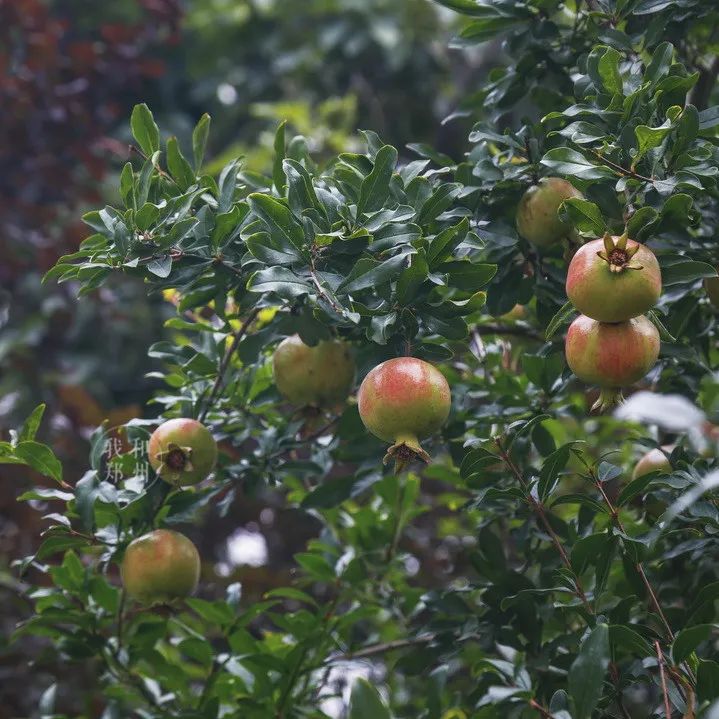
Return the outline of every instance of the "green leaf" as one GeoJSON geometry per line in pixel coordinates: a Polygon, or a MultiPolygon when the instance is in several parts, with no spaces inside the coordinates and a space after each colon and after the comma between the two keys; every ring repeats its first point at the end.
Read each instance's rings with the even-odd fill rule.
{"type": "Polygon", "coordinates": [[[87,531],[92,531],[95,525],[94,516],[94,505],[99,493],[100,480],[96,471],[90,470],[79,480],[75,486],[76,507],[80,520],[82,528],[87,531]]]}
{"type": "Polygon", "coordinates": [[[368,682],[364,679],[357,679],[352,688],[349,705],[348,719],[392,719],[392,715],[376,689],[368,682]]]}
{"type": "Polygon", "coordinates": [[[133,168],[131,163],[127,162],[124,166],[120,176],[120,193],[125,207],[129,209],[136,209],[136,203],[133,168]]]}
{"type": "Polygon", "coordinates": [[[172,269],[172,258],[169,254],[153,259],[147,264],[147,270],[158,277],[163,278],[168,277],[172,269]]]}
{"type": "Polygon", "coordinates": [[[611,625],[609,628],[609,634],[610,644],[615,652],[620,648],[626,649],[629,653],[638,658],[653,657],[654,651],[650,643],[635,630],[628,626],[624,625],[611,625]]]}
{"type": "Polygon", "coordinates": [[[179,188],[184,192],[195,182],[195,174],[189,163],[184,157],[181,152],[176,137],[170,137],[167,142],[167,160],[168,168],[172,177],[177,183],[179,188]]]}
{"type": "Polygon", "coordinates": [[[661,268],[663,285],[668,286],[692,283],[697,280],[707,277],[717,277],[717,271],[715,267],[710,264],[704,262],[687,259],[685,260],[673,261],[671,264],[663,263],[661,268]]]}
{"type": "Polygon", "coordinates": [[[600,237],[606,232],[606,224],[602,216],[601,211],[597,205],[585,199],[577,198],[572,198],[564,201],[560,209],[560,215],[563,211],[569,220],[579,232],[590,234],[596,237],[600,237]]]}
{"type": "MultiPolygon", "coordinates": [[[[644,75],[644,82],[654,85],[669,72],[673,60],[674,48],[672,44],[668,42],[663,42],[658,45],[654,51],[650,62],[644,75]]],[[[641,8],[636,8],[634,14],[641,14],[641,8]]],[[[639,5],[647,5],[646,2],[639,5]]],[[[666,2],[667,6],[672,2],[666,2]]]]}
{"type": "Polygon", "coordinates": [[[614,173],[608,167],[595,164],[577,151],[563,147],[549,150],[539,162],[546,167],[561,175],[572,176],[582,179],[593,180],[612,177],[614,173]]]}
{"type": "Polygon", "coordinates": [[[655,148],[662,144],[662,143],[672,129],[670,121],[668,120],[662,125],[654,128],[644,125],[640,125],[635,128],[635,134],[637,141],[637,154],[633,160],[633,166],[650,150],[655,148]]]}
{"type": "Polygon", "coordinates": [[[598,65],[598,71],[605,89],[612,94],[623,94],[623,83],[619,68],[619,63],[622,59],[622,55],[616,49],[609,47],[599,60],[598,65]]]}
{"type": "Polygon", "coordinates": [[[318,200],[313,185],[311,176],[301,164],[291,159],[285,159],[283,163],[283,168],[288,184],[288,191],[287,195],[290,208],[296,214],[300,216],[304,209],[316,208],[324,214],[324,209],[318,200]]]}
{"type": "Polygon", "coordinates": [[[293,299],[301,295],[310,293],[312,289],[309,283],[299,277],[290,270],[282,267],[270,267],[270,268],[256,272],[248,280],[247,287],[249,291],[258,293],[273,292],[286,299],[293,299]]]}
{"type": "Polygon", "coordinates": [[[362,258],[357,262],[348,276],[337,288],[337,292],[349,293],[372,287],[376,287],[392,280],[408,262],[409,254],[400,254],[382,262],[369,258],[362,258]]]}
{"type": "Polygon", "coordinates": [[[437,265],[446,260],[464,239],[469,229],[469,221],[464,217],[458,224],[448,228],[437,234],[431,241],[427,253],[427,261],[430,267],[434,269],[437,265]]]}
{"type": "Polygon", "coordinates": [[[325,509],[337,506],[351,496],[352,490],[357,480],[353,474],[348,476],[325,481],[305,496],[301,503],[302,508],[320,508],[325,509]]]}
{"type": "Polygon", "coordinates": [[[568,678],[568,688],[574,704],[575,711],[572,716],[576,719],[590,719],[593,712],[602,694],[602,687],[609,664],[610,657],[609,634],[608,624],[598,623],[584,641],[577,657],[570,667],[568,678]]]}
{"type": "Polygon", "coordinates": [[[160,149],[160,136],[159,129],[154,120],[152,113],[146,104],[142,103],[135,106],[132,111],[130,124],[133,136],[146,156],[150,156],[160,149]]]}
{"type": "MultiPolygon", "coordinates": [[[[19,442],[15,448],[15,455],[26,464],[42,474],[52,478],[58,482],[62,482],[62,466],[59,460],[55,456],[51,449],[45,445],[31,440],[19,442]]],[[[0,457],[0,463],[2,463],[2,457],[0,457]]]]}
{"type": "Polygon", "coordinates": [[[303,257],[307,256],[308,249],[303,228],[295,218],[289,208],[281,202],[267,195],[253,192],[248,198],[253,211],[264,223],[273,239],[279,248],[290,246],[295,248],[303,257]]]}
{"type": "Polygon", "coordinates": [[[43,402],[35,408],[26,420],[19,434],[18,440],[22,441],[29,441],[34,440],[45,410],[46,406],[43,402]]]}
{"type": "Polygon", "coordinates": [[[204,157],[211,121],[211,117],[208,113],[204,113],[193,130],[192,139],[194,168],[195,172],[199,174],[204,157]]]}
{"type": "Polygon", "coordinates": [[[538,492],[540,500],[543,502],[548,498],[556,485],[558,477],[565,467],[569,459],[571,447],[576,443],[572,442],[564,445],[556,450],[544,461],[540,474],[538,485],[538,492]]]}
{"type": "Polygon", "coordinates": [[[286,125],[286,120],[280,123],[276,131],[273,148],[274,146],[273,178],[274,184],[280,196],[285,196],[286,179],[283,167],[283,162],[286,155],[285,131],[286,125]]]}
{"type": "Polygon", "coordinates": [[[403,270],[400,275],[397,282],[397,300],[401,305],[406,305],[414,299],[418,291],[427,277],[430,269],[424,256],[420,254],[415,254],[410,257],[410,266],[403,270]]]}
{"type": "Polygon", "coordinates": [[[672,646],[672,657],[675,663],[679,664],[689,657],[701,643],[708,640],[716,629],[719,629],[719,625],[715,624],[701,624],[684,629],[677,634],[672,646]]]}
{"type": "Polygon", "coordinates": [[[398,157],[397,149],[385,144],[377,153],[372,171],[362,180],[359,199],[357,205],[357,216],[383,208],[388,196],[390,182],[398,157]]]}
{"type": "Polygon", "coordinates": [[[545,333],[545,338],[548,342],[556,333],[568,320],[576,311],[571,301],[567,301],[554,316],[550,322],[545,333]]]}
{"type": "Polygon", "coordinates": [[[426,201],[422,205],[417,220],[418,224],[423,225],[428,223],[436,219],[443,212],[450,207],[455,197],[461,192],[462,186],[458,184],[454,184],[446,183],[437,188],[426,201]]]}

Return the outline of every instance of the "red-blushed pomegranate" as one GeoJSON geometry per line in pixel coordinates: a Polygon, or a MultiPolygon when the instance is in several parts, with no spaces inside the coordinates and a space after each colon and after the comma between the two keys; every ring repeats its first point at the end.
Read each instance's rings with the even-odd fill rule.
{"type": "Polygon", "coordinates": [[[394,457],[399,471],[412,459],[417,458],[429,463],[430,457],[420,446],[420,441],[440,429],[449,415],[451,400],[450,388],[443,374],[432,365],[420,359],[409,357],[402,357],[383,362],[371,370],[362,382],[358,394],[359,413],[367,429],[379,438],[392,444],[385,457],[385,463],[394,457]]]}
{"type": "Polygon", "coordinates": [[[603,322],[622,322],[642,314],[655,305],[661,293],[662,283],[659,265],[653,252],[645,246],[629,239],[626,234],[619,237],[611,237],[607,234],[604,238],[588,242],[577,250],[569,265],[566,284],[567,295],[578,311],[591,318],[603,322]]]}
{"type": "Polygon", "coordinates": [[[715,308],[719,308],[719,277],[710,277],[704,279],[703,284],[707,295],[710,302],[715,308]]]}
{"type": "Polygon", "coordinates": [[[658,331],[654,324],[643,315],[622,323],[601,323],[581,314],[570,325],[565,342],[565,352],[568,365],[574,374],[583,381],[601,388],[600,397],[591,409],[606,409],[621,401],[621,389],[638,381],[653,367],[658,357],[660,346],[660,339],[658,331]]]}
{"type": "Polygon", "coordinates": [[[217,445],[210,431],[201,423],[194,419],[176,418],[164,422],[154,431],[149,440],[148,451],[150,464],[164,481],[176,486],[193,485],[205,479],[214,468],[217,457],[217,445]]]}
{"type": "Polygon", "coordinates": [[[633,472],[632,479],[637,479],[651,472],[660,471],[664,473],[668,473],[672,471],[672,467],[667,455],[671,453],[674,448],[673,446],[665,446],[660,449],[655,448],[647,452],[636,464],[633,472]]]}
{"type": "Polygon", "coordinates": [[[308,406],[322,408],[331,407],[345,401],[353,386],[355,375],[355,365],[350,346],[341,340],[333,340],[321,341],[313,347],[305,344],[297,334],[283,340],[276,349],[273,356],[273,367],[275,383],[280,394],[293,404],[304,407],[308,406]]]}
{"type": "Polygon", "coordinates": [[[122,584],[129,595],[144,604],[165,603],[190,596],[197,587],[200,573],[200,557],[195,545],[185,536],[172,530],[158,529],[134,540],[127,546],[121,567],[122,584]]]}
{"type": "Polygon", "coordinates": [[[516,224],[519,234],[529,242],[540,248],[546,249],[566,238],[575,236],[572,227],[559,218],[558,211],[563,201],[572,198],[583,198],[582,193],[566,180],[554,177],[540,179],[538,184],[531,187],[523,194],[518,206],[516,216],[516,224]]]}

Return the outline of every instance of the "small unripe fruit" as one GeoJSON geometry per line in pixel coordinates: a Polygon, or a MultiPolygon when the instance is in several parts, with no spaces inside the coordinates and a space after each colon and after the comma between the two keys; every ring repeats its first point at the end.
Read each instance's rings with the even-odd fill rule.
{"type": "Polygon", "coordinates": [[[304,407],[309,406],[323,408],[331,407],[345,401],[353,386],[355,374],[355,365],[350,346],[341,340],[321,341],[313,347],[306,345],[297,334],[283,340],[278,346],[273,355],[273,367],[275,383],[280,394],[293,404],[304,407]]]}
{"type": "Polygon", "coordinates": [[[583,194],[567,181],[556,177],[542,178],[538,184],[531,187],[523,194],[518,206],[516,216],[516,224],[519,234],[529,242],[540,248],[546,249],[558,243],[563,239],[573,235],[572,227],[559,218],[558,211],[563,201],[572,198],[582,198],[583,194]]]}
{"type": "Polygon", "coordinates": [[[217,457],[217,445],[210,431],[201,423],[193,419],[177,418],[166,421],[155,430],[150,438],[148,448],[150,464],[164,481],[177,486],[193,485],[205,479],[214,468],[217,457]]]}
{"type": "Polygon", "coordinates": [[[660,339],[658,331],[654,324],[643,315],[625,322],[612,324],[602,323],[580,314],[570,325],[565,342],[565,352],[568,365],[574,374],[585,383],[599,386],[602,390],[599,399],[592,409],[606,409],[621,400],[620,388],[628,386],[643,378],[656,362],[660,347],[660,339]]]}
{"type": "Polygon", "coordinates": [[[200,557],[195,545],[185,536],[172,530],[160,529],[149,533],[131,542],[127,547],[121,567],[122,584],[129,595],[144,604],[165,603],[190,596],[197,587],[200,573],[200,557]]]}
{"type": "Polygon", "coordinates": [[[669,455],[673,449],[672,445],[661,448],[665,451],[660,450],[659,448],[655,448],[649,451],[639,460],[634,469],[632,479],[636,479],[654,471],[660,471],[664,473],[668,473],[672,471],[672,466],[665,452],[669,455]]]}
{"type": "Polygon", "coordinates": [[[611,323],[622,322],[642,314],[652,308],[660,297],[662,285],[660,268],[655,255],[646,246],[628,239],[626,235],[615,237],[608,236],[589,242],[578,249],[569,265],[566,284],[566,292],[571,302],[581,313],[598,321],[611,323]]]}
{"type": "Polygon", "coordinates": [[[421,447],[419,442],[440,429],[449,415],[451,400],[450,388],[444,376],[432,365],[420,359],[409,357],[401,357],[384,362],[372,369],[363,380],[358,393],[358,404],[360,416],[367,429],[379,438],[392,444],[385,457],[385,462],[394,457],[400,470],[410,459],[417,457],[427,463],[431,458],[421,447]]]}

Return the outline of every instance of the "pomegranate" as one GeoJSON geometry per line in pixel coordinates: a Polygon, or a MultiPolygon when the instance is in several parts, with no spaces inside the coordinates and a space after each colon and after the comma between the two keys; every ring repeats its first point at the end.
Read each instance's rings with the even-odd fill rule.
{"type": "Polygon", "coordinates": [[[214,468],[217,457],[217,445],[210,431],[201,423],[193,419],[177,418],[166,421],[157,428],[150,437],[148,449],[150,464],[164,481],[177,486],[184,486],[196,484],[206,478],[214,468]]]}
{"type": "Polygon", "coordinates": [[[304,344],[298,334],[283,340],[276,349],[273,356],[273,366],[275,382],[278,390],[292,404],[305,407],[330,407],[344,401],[351,391],[355,375],[355,365],[349,345],[340,340],[321,341],[313,347],[304,344]]]}
{"type": "Polygon", "coordinates": [[[419,441],[439,430],[448,417],[451,401],[450,388],[444,376],[432,365],[420,359],[409,357],[402,357],[385,361],[372,369],[363,380],[358,393],[359,412],[365,427],[377,437],[392,444],[385,457],[385,463],[395,457],[398,472],[414,457],[429,463],[430,457],[421,447],[419,441]]]}
{"type": "Polygon", "coordinates": [[[589,242],[578,249],[569,266],[565,290],[570,300],[580,312],[593,319],[603,322],[622,322],[642,314],[655,305],[661,293],[662,283],[659,265],[653,252],[645,246],[629,239],[626,233],[619,237],[611,237],[608,233],[603,238],[589,242]]]}
{"type": "Polygon", "coordinates": [[[570,324],[565,343],[565,352],[568,365],[577,377],[583,381],[601,387],[600,397],[591,409],[606,409],[621,401],[621,388],[637,382],[652,368],[658,357],[660,345],[659,333],[653,323],[643,315],[622,323],[611,324],[599,322],[581,314],[570,324]]]}
{"type": "Polygon", "coordinates": [[[710,302],[715,308],[719,308],[719,277],[704,278],[703,285],[710,302]]]}
{"type": "Polygon", "coordinates": [[[566,237],[574,237],[573,227],[559,219],[558,212],[561,204],[566,199],[583,197],[582,193],[566,180],[554,177],[540,179],[538,184],[531,187],[523,194],[518,206],[516,216],[516,224],[518,232],[524,239],[540,248],[546,249],[559,242],[566,237]]]}
{"type": "Polygon", "coordinates": [[[636,465],[633,472],[632,479],[636,479],[654,471],[660,471],[664,473],[668,473],[672,471],[672,467],[667,455],[671,453],[674,448],[673,446],[665,446],[660,449],[654,448],[643,455],[636,465]]]}
{"type": "Polygon", "coordinates": [[[172,530],[158,529],[134,540],[127,547],[121,567],[122,584],[129,595],[144,604],[164,603],[191,595],[197,587],[200,573],[200,557],[195,545],[185,536],[172,530]]]}

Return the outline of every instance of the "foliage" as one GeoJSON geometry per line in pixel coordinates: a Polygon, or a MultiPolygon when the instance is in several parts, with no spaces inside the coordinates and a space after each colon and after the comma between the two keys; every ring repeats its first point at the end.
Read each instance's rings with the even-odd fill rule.
{"type": "MultiPolygon", "coordinates": [[[[274,162],[263,175],[232,159],[216,177],[202,171],[209,117],[202,117],[184,153],[173,136],[164,141],[147,105],[136,106],[130,121],[140,161],[125,166],[120,177],[121,207],[106,207],[83,217],[93,233],[48,274],[90,295],[120,273],[143,280],[150,292],[172,294],[179,311],[167,324],[173,335],[149,349],[165,366],[156,398],[164,417],[193,416],[211,425],[222,450],[217,475],[193,489],[173,489],[147,472],[140,447],[153,421],[131,420],[118,435],[101,426],[93,436],[89,470],[74,487],[22,499],[58,502],[40,550],[19,565],[49,585],[31,592],[37,613],[17,630],[53,639],[68,661],[98,661],[106,717],[327,717],[343,669],[361,667],[383,690],[355,681],[347,707],[350,719],[386,717],[468,718],[715,717],[719,687],[716,641],[716,426],[719,414],[716,325],[699,280],[715,274],[719,107],[707,107],[713,87],[699,87],[713,58],[714,2],[643,0],[564,7],[551,0],[441,0],[468,17],[463,42],[505,38],[508,60],[466,104],[477,120],[466,160],[458,164],[424,144],[408,146],[420,159],[406,160],[374,132],[364,131],[365,149],[317,163],[304,138],[277,128],[274,162]],[[531,180],[550,173],[573,181],[587,198],[565,201],[562,212],[585,240],[611,229],[650,243],[661,264],[665,292],[655,315],[664,339],[659,363],[646,380],[652,390],[691,398],[638,393],[613,417],[588,417],[589,394],[564,367],[561,331],[572,313],[563,294],[566,259],[561,249],[538,256],[513,230],[513,209],[531,180]],[[271,351],[282,338],[297,332],[308,345],[335,334],[354,344],[360,378],[383,359],[409,353],[437,363],[453,387],[451,420],[429,446],[435,463],[399,475],[380,464],[384,448],[363,429],[354,404],[311,421],[284,405],[272,383],[271,351]],[[317,522],[317,535],[295,555],[296,580],[253,601],[207,569],[200,595],[174,607],[143,610],[126,602],[116,583],[116,565],[129,541],[156,526],[193,526],[230,514],[251,495],[272,494],[317,522]],[[670,444],[673,472],[630,479],[632,460],[646,448],[670,444]],[[523,320],[504,317],[517,303],[525,306],[523,320]]],[[[54,713],[52,688],[41,709],[54,713]]]]}

